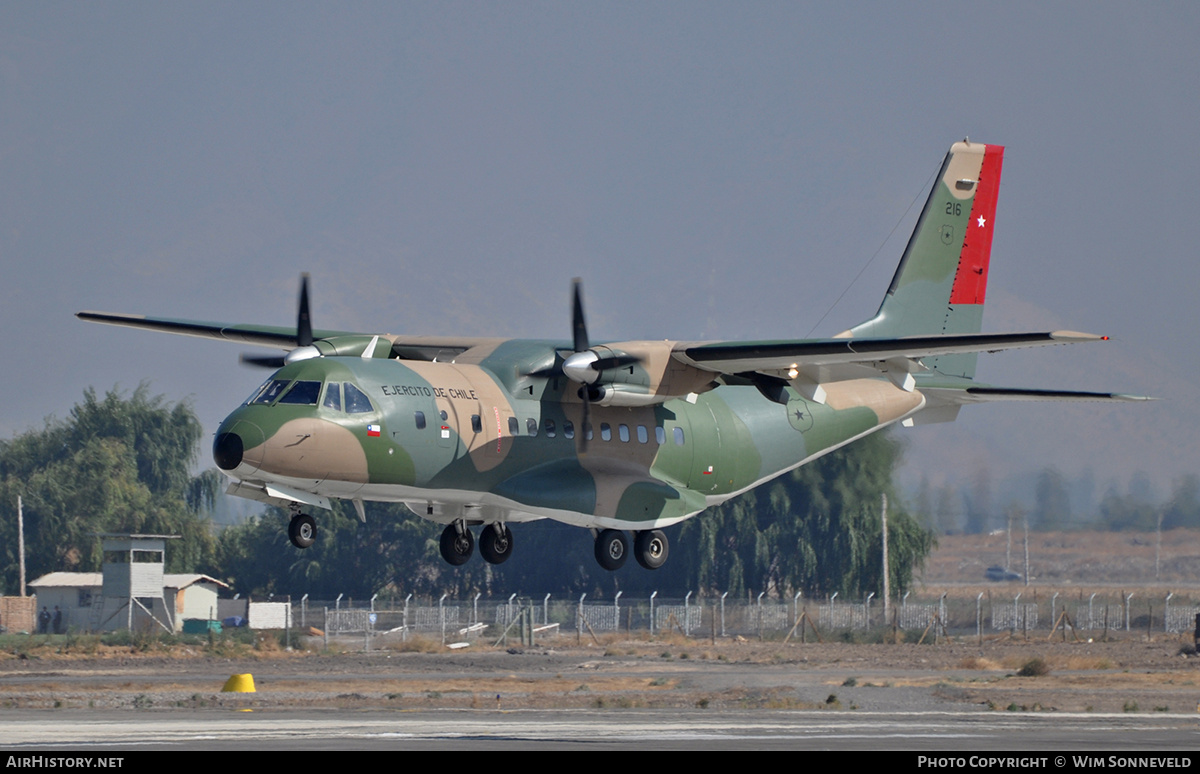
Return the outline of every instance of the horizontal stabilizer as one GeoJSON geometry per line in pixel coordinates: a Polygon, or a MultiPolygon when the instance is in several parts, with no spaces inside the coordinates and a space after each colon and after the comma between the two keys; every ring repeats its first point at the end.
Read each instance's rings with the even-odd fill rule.
{"type": "Polygon", "coordinates": [[[933,402],[948,402],[960,404],[992,402],[999,401],[1080,401],[1087,402],[1124,401],[1131,402],[1157,400],[1152,397],[1118,393],[1042,389],[1008,388],[985,386],[973,386],[962,390],[935,388],[922,388],[921,391],[933,402]]]}

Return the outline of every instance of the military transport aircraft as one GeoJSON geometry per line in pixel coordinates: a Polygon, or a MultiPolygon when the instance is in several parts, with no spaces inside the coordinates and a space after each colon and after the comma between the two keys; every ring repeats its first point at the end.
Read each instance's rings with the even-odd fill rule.
{"type": "Polygon", "coordinates": [[[870,433],[899,422],[909,425],[953,420],[962,405],[997,400],[1138,400],[1121,394],[997,387],[974,382],[977,352],[1105,339],[1075,332],[980,333],[1003,147],[962,141],[951,146],[876,316],[830,339],[700,342],[646,340],[592,343],[586,326],[578,279],[573,286],[571,341],[313,331],[310,323],[307,275],[302,280],[296,329],[80,311],[82,320],[279,348],[283,357],[243,357],[244,362],[279,369],[219,426],[212,451],[217,465],[231,480],[227,492],[291,509],[289,536],[294,546],[308,548],[316,538],[316,521],[304,509],[329,508],[331,498],[349,499],[364,521],[364,501],[403,502],[417,514],[445,526],[439,546],[446,561],[459,566],[473,554],[477,526],[480,552],[488,563],[504,562],[513,554],[513,525],[545,517],[592,530],[597,562],[610,571],[625,564],[631,531],[636,561],[650,570],[663,566],[669,551],[662,528],[684,520],[870,433]]]}

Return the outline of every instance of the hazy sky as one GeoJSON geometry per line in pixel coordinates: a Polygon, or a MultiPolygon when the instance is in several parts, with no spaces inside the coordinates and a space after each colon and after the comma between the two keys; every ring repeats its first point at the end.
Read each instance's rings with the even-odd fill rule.
{"type": "Polygon", "coordinates": [[[87,386],[133,388],[143,379],[173,400],[191,396],[209,432],[266,374],[237,365],[238,346],[85,324],[72,315],[87,308],[224,321],[292,324],[299,272],[312,272],[314,323],[319,327],[377,332],[569,337],[568,281],[584,277],[592,338],[749,339],[831,335],[873,314],[888,283],[927,185],[951,142],[963,138],[1006,145],[984,330],[1072,329],[1110,335],[1112,342],[981,357],[978,379],[1005,385],[1118,390],[1164,397],[1152,405],[1006,404],[965,409],[957,423],[909,430],[908,479],[955,480],[990,466],[995,480],[1053,463],[1072,476],[1090,468],[1101,487],[1145,469],[1165,495],[1175,477],[1198,469],[1197,258],[1200,5],[1193,3],[506,3],[0,2],[0,313],[4,358],[0,436],[7,437],[68,411],[87,386]]]}

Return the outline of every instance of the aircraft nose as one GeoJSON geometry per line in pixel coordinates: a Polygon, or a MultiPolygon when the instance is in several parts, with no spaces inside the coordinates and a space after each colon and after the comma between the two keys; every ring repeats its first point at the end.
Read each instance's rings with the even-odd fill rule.
{"type": "Polygon", "coordinates": [[[214,441],[213,452],[213,459],[221,470],[232,471],[243,461],[244,445],[241,436],[233,432],[219,433],[214,441]]]}
{"type": "Polygon", "coordinates": [[[220,469],[236,477],[252,474],[262,465],[264,434],[256,424],[235,418],[230,416],[219,428],[213,443],[212,453],[214,461],[220,469]]]}

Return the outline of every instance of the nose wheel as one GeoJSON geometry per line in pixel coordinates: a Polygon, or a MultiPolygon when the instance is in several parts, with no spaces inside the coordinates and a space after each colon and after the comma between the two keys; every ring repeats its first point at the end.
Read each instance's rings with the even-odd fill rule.
{"type": "Polygon", "coordinates": [[[313,545],[317,533],[315,521],[309,514],[298,513],[291,519],[288,529],[288,535],[291,543],[297,548],[304,549],[313,545]]]}
{"type": "Polygon", "coordinates": [[[439,544],[441,554],[444,560],[453,566],[459,566],[469,561],[474,549],[474,539],[472,534],[461,521],[448,525],[442,533],[439,544]]]}

